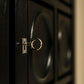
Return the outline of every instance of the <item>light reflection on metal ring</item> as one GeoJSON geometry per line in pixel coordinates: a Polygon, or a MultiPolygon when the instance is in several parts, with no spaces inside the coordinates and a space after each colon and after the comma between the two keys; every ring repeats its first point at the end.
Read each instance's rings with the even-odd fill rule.
{"type": "Polygon", "coordinates": [[[33,45],[36,40],[33,40],[31,43],[31,47],[32,49],[36,49],[38,51],[41,49],[43,44],[41,39],[37,38],[37,41],[38,39],[40,43],[40,47],[37,49],[33,46],[35,45],[33,45]]]}

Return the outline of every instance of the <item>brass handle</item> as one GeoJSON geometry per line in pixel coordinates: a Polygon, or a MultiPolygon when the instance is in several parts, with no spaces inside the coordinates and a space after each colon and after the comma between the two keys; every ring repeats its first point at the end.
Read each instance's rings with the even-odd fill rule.
{"type": "Polygon", "coordinates": [[[16,45],[22,45],[23,49],[22,47],[23,53],[25,50],[27,54],[27,46],[29,46],[33,49],[39,51],[42,47],[43,44],[41,39],[39,38],[36,39],[32,41],[28,42],[27,43],[27,38],[22,38],[22,43],[18,42],[16,42],[16,45]],[[37,40],[41,43],[40,44],[39,48],[35,48],[34,46],[34,42],[38,41],[37,40]],[[26,46],[26,51],[25,49],[26,46]]]}
{"type": "Polygon", "coordinates": [[[35,43],[36,39],[31,42],[31,48],[36,50],[39,51],[42,47],[43,44],[41,39],[37,38],[37,39],[40,43],[39,49],[38,47],[37,50],[34,46],[34,41],[35,43]]]}

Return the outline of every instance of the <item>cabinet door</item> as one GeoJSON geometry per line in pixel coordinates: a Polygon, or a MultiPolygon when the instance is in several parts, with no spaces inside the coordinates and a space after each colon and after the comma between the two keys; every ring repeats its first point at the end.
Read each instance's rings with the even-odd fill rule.
{"type": "Polygon", "coordinates": [[[47,8],[43,6],[30,1],[28,3],[28,39],[31,41],[36,39],[40,39],[41,41],[36,40],[34,43],[34,45],[35,49],[31,50],[30,51],[31,54],[28,55],[29,59],[29,84],[39,84],[43,83],[41,84],[47,83],[53,81],[54,78],[52,77],[54,77],[53,72],[53,14],[52,10],[47,8]],[[38,49],[41,46],[41,47],[38,51],[38,49]],[[41,42],[42,43],[42,47],[41,44],[41,42]]]}
{"type": "Polygon", "coordinates": [[[22,54],[22,43],[21,45],[22,41],[22,38],[27,38],[27,0],[16,0],[15,9],[15,42],[18,43],[19,41],[20,45],[16,45],[15,50],[15,84],[27,84],[27,54],[22,54]]]}
{"type": "Polygon", "coordinates": [[[59,75],[60,76],[64,75],[70,72],[71,70],[71,62],[73,54],[72,53],[72,25],[71,21],[72,19],[68,16],[60,12],[58,12],[58,44],[59,56],[58,54],[59,58],[58,56],[59,64],[58,62],[59,68],[59,73],[58,71],[59,75]]]}

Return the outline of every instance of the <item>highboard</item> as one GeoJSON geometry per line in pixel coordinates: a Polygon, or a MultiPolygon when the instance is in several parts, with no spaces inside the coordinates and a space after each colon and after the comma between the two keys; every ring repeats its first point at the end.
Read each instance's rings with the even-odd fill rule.
{"type": "Polygon", "coordinates": [[[74,7],[73,5],[74,1],[72,0],[0,0],[0,39],[1,37],[0,44],[0,84],[74,84],[74,25],[74,7]]]}

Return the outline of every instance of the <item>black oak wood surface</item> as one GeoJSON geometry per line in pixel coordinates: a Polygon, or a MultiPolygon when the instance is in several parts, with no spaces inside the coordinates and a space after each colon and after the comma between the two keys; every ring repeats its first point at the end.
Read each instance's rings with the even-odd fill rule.
{"type": "MultiPolygon", "coordinates": [[[[27,23],[28,25],[27,20],[27,0],[16,0],[15,9],[15,41],[16,43],[19,42],[21,43],[21,39],[23,38],[27,38],[27,23]]],[[[28,74],[27,69],[27,54],[24,54],[23,56],[22,51],[21,45],[16,46],[18,45],[16,45],[15,52],[15,84],[27,84],[27,72],[28,74]]]]}
{"type": "MultiPolygon", "coordinates": [[[[74,46],[73,48],[74,39],[73,14],[74,10],[73,3],[75,3],[71,0],[0,0],[0,84],[74,84],[74,46]],[[25,54],[22,53],[22,46],[23,46],[22,42],[22,38],[26,38],[28,43],[31,42],[29,43],[33,42],[33,46],[33,47],[38,48],[41,44],[40,42],[42,42],[42,48],[39,50],[32,48],[32,45],[29,44],[27,47],[27,53],[25,54]],[[15,44],[19,41],[20,45],[15,44]]],[[[24,49],[26,49],[25,46],[24,49]]]]}
{"type": "Polygon", "coordinates": [[[9,0],[0,0],[0,84],[9,84],[9,0]]]}

